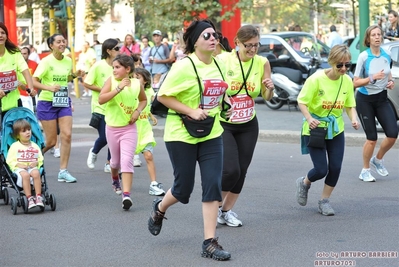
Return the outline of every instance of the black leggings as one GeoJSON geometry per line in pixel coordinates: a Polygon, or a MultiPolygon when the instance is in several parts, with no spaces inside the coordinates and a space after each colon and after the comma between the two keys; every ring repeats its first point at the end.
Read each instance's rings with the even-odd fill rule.
{"type": "MultiPolygon", "coordinates": [[[[312,183],[325,177],[325,184],[335,188],[341,171],[341,169],[344,153],[345,142],[344,131],[330,140],[325,140],[325,148],[318,148],[308,147],[310,156],[313,164],[313,169],[310,170],[307,175],[309,179],[312,183]]],[[[309,140],[309,136],[305,136],[305,141],[307,144],[309,140]]]]}
{"type": "Polygon", "coordinates": [[[380,93],[373,95],[365,95],[361,93],[357,92],[356,97],[356,109],[361,122],[363,128],[366,134],[367,140],[373,141],[377,141],[377,132],[375,118],[377,118],[387,137],[393,138],[397,138],[398,134],[398,130],[396,118],[394,111],[391,106],[387,98],[387,91],[385,90],[380,93]]]}
{"type": "Polygon", "coordinates": [[[223,136],[222,134],[223,140],[224,151],[223,164],[222,191],[238,194],[240,193],[243,187],[247,171],[252,159],[259,133],[259,127],[256,115],[251,121],[243,124],[233,124],[221,122],[224,129],[223,136]]]}

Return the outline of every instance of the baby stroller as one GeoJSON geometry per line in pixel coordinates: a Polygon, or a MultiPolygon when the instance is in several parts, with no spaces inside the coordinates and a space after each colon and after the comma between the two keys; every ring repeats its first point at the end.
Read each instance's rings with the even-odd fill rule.
{"type": "MultiPolygon", "coordinates": [[[[11,204],[11,210],[14,215],[17,213],[17,207],[22,207],[25,214],[28,213],[28,200],[22,188],[17,185],[17,177],[10,169],[6,162],[7,155],[9,147],[16,141],[13,137],[12,133],[13,131],[13,123],[19,119],[25,119],[30,123],[32,132],[31,140],[37,144],[41,149],[45,147],[45,144],[43,136],[35,115],[29,108],[19,107],[18,108],[14,108],[7,112],[4,117],[1,126],[1,139],[0,162],[0,174],[1,178],[0,183],[0,199],[3,199],[5,205],[11,204]],[[17,193],[17,197],[10,197],[10,188],[14,189],[17,193]]],[[[40,169],[42,188],[43,205],[50,205],[52,211],[56,210],[56,200],[54,194],[49,194],[43,165],[40,169]]],[[[40,210],[43,212],[45,208],[40,206],[40,210]]],[[[35,195],[33,186],[32,188],[32,195],[35,195]]]]}

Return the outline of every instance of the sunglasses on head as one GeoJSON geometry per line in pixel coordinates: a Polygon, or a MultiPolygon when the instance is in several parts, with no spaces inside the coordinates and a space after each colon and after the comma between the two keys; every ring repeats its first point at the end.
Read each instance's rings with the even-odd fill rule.
{"type": "Polygon", "coordinates": [[[120,50],[119,46],[114,47],[112,50],[117,51],[119,51],[120,50]]]}
{"type": "Polygon", "coordinates": [[[212,35],[216,40],[218,38],[218,34],[215,32],[211,33],[207,32],[202,35],[204,39],[205,40],[209,40],[212,35]]]}
{"type": "Polygon", "coordinates": [[[352,64],[351,63],[347,63],[343,64],[344,63],[340,63],[335,66],[339,69],[340,69],[344,66],[347,68],[345,69],[349,69],[350,68],[352,64]]]}

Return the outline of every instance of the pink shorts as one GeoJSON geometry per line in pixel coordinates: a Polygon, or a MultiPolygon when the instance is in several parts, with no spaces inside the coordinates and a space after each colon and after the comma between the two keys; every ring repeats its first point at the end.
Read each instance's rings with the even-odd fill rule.
{"type": "Polygon", "coordinates": [[[122,127],[111,127],[106,124],[106,136],[111,156],[110,163],[111,168],[120,169],[122,173],[134,173],[133,158],[135,153],[137,142],[137,131],[136,124],[133,124],[122,127]]]}

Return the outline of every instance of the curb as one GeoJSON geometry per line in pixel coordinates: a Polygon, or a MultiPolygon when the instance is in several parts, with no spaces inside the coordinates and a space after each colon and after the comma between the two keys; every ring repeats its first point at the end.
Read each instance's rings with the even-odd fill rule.
{"type": "MultiPolygon", "coordinates": [[[[260,130],[259,132],[258,141],[261,142],[287,143],[291,143],[300,144],[300,131],[274,130],[260,130]]],[[[363,146],[365,141],[365,135],[362,131],[362,133],[345,133],[345,141],[347,146],[363,146]]],[[[97,130],[88,125],[84,124],[73,124],[73,133],[79,134],[80,133],[97,134],[97,130]]],[[[154,137],[163,137],[164,131],[164,126],[153,126],[154,137]]],[[[382,133],[378,133],[378,140],[381,140],[386,136],[382,133]]],[[[395,149],[399,149],[399,142],[396,142],[393,148],[395,149]]]]}

